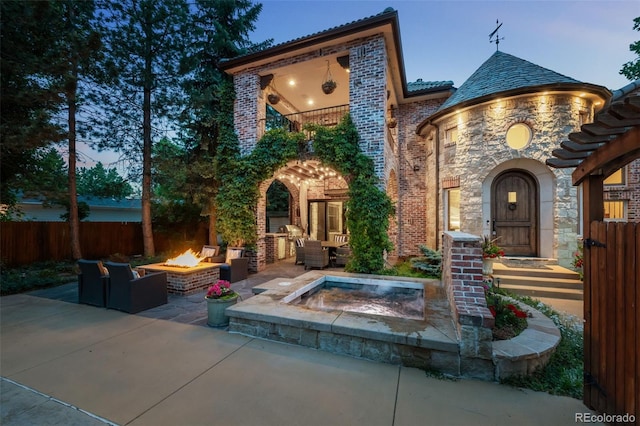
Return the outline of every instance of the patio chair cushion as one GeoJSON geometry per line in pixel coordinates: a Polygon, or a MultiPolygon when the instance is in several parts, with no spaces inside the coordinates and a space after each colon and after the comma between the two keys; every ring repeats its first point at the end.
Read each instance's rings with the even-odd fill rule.
{"type": "Polygon", "coordinates": [[[243,253],[244,251],[243,249],[235,248],[227,248],[226,257],[226,261],[224,262],[230,264],[232,259],[238,259],[243,257],[243,253]]]}
{"type": "Polygon", "coordinates": [[[219,255],[220,247],[221,246],[216,246],[204,245],[200,253],[200,257],[207,258],[211,258],[219,255]]]}
{"type": "Polygon", "coordinates": [[[304,247],[305,238],[299,238],[295,240],[296,247],[304,247]]]}

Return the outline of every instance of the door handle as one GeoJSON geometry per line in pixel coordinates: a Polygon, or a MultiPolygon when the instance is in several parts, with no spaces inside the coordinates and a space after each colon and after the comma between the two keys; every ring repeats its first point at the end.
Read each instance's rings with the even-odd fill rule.
{"type": "Polygon", "coordinates": [[[492,221],[492,235],[495,237],[497,235],[496,228],[496,221],[494,218],[492,221]]]}

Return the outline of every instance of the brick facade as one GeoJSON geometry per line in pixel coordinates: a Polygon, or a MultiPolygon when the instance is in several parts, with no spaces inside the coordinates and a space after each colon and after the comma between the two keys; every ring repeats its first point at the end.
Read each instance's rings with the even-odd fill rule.
{"type": "MultiPolygon", "coordinates": [[[[416,134],[417,126],[426,118],[432,116],[447,99],[449,92],[445,90],[416,101],[406,98],[396,106],[397,99],[404,97],[394,92],[392,61],[388,54],[390,47],[384,34],[368,34],[338,43],[325,42],[316,49],[301,49],[290,55],[277,55],[272,62],[265,61],[234,72],[236,93],[235,125],[243,155],[249,153],[262,133],[261,120],[265,118],[266,91],[260,90],[259,77],[301,63],[334,55],[349,55],[349,111],[359,134],[361,150],[373,160],[380,189],[385,190],[396,204],[396,216],[391,224],[389,233],[396,250],[389,255],[403,257],[418,254],[421,243],[434,248],[442,247],[441,235],[446,230],[445,203],[445,188],[459,187],[461,192],[460,230],[476,235],[491,234],[491,184],[498,175],[507,170],[524,169],[535,178],[538,185],[539,206],[537,255],[542,257],[558,259],[559,263],[568,266],[572,260],[579,235],[578,192],[571,182],[571,170],[549,169],[545,163],[569,132],[578,130],[582,122],[593,120],[594,100],[567,93],[533,93],[480,103],[438,118],[420,135],[416,134]],[[533,137],[530,144],[519,150],[511,149],[505,142],[506,132],[513,123],[525,123],[533,130],[533,137]],[[446,142],[446,130],[454,126],[458,128],[458,141],[454,145],[446,142]]],[[[299,188],[294,188],[294,203],[330,199],[325,192],[326,184],[307,187],[306,197],[301,197],[299,188]]],[[[260,271],[266,263],[264,241],[266,217],[260,212],[257,219],[259,233],[256,266],[260,271]]],[[[629,217],[640,221],[639,202],[629,195],[629,217]]],[[[261,198],[256,211],[264,212],[264,197],[270,181],[260,186],[261,198]]],[[[638,171],[629,172],[629,186],[638,184],[638,171]]],[[[291,215],[293,224],[300,220],[300,216],[291,215]]]]}

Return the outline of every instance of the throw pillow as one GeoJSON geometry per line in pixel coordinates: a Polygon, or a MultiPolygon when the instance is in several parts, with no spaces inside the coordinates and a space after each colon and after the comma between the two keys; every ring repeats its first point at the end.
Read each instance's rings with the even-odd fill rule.
{"type": "Polygon", "coordinates": [[[227,249],[226,260],[225,264],[226,263],[231,263],[231,260],[241,258],[243,254],[243,250],[241,249],[227,249]]]}

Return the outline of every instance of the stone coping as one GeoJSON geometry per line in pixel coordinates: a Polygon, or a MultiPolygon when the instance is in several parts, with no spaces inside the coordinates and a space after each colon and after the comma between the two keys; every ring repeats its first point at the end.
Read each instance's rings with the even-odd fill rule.
{"type": "Polygon", "coordinates": [[[521,310],[528,311],[532,316],[527,318],[528,326],[520,335],[508,340],[494,341],[492,357],[495,367],[495,376],[497,380],[516,375],[526,375],[531,374],[540,367],[546,364],[560,342],[561,336],[559,329],[549,318],[534,308],[506,296],[502,296],[512,303],[519,306],[521,310]]]}
{"type": "Polygon", "coordinates": [[[258,294],[227,309],[226,313],[231,319],[238,318],[284,325],[363,338],[397,344],[457,353],[459,349],[452,321],[449,328],[435,325],[427,319],[423,320],[415,320],[337,311],[326,312],[314,310],[284,301],[297,298],[304,292],[305,287],[326,275],[350,277],[365,280],[377,279],[397,282],[420,283],[424,286],[436,285],[437,280],[423,280],[405,277],[385,276],[374,276],[366,274],[352,274],[337,272],[310,271],[296,278],[277,278],[254,288],[254,292],[258,294]]]}

